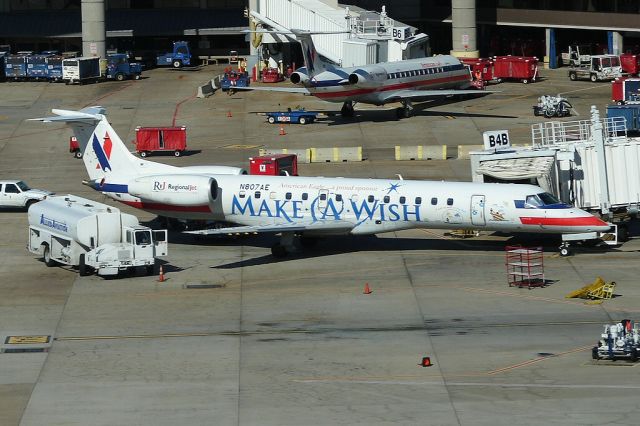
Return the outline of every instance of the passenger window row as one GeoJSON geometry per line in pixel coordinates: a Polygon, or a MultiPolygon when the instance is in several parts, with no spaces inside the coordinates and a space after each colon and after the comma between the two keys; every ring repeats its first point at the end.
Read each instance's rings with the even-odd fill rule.
{"type": "MultiPolygon", "coordinates": [[[[320,201],[326,201],[328,197],[328,193],[321,193],[319,197],[320,201]]],[[[334,197],[337,202],[342,202],[343,198],[342,194],[335,194],[334,197]]],[[[387,195],[383,197],[383,201],[386,205],[391,202],[391,197],[387,195]]],[[[405,196],[400,196],[398,200],[400,204],[406,204],[407,200],[405,196]]],[[[422,205],[422,197],[416,197],[413,204],[422,205]]],[[[369,195],[366,200],[370,203],[375,202],[375,195],[369,195]]],[[[438,197],[431,197],[431,205],[438,205],[438,197]]],[[[293,197],[291,191],[284,194],[286,200],[291,200],[293,197]]],[[[446,202],[447,206],[452,206],[454,202],[453,198],[448,198],[446,202]]],[[[254,198],[259,199],[261,198],[261,191],[255,191],[254,198]]],[[[308,193],[302,193],[301,199],[305,201],[308,200],[308,193]]],[[[245,198],[246,194],[245,191],[239,191],[239,198],[245,198]]],[[[270,199],[275,199],[276,195],[276,192],[270,192],[270,199]]],[[[357,200],[357,194],[352,197],[353,202],[357,200]]]]}
{"type": "Polygon", "coordinates": [[[409,77],[426,75],[430,75],[436,73],[440,73],[448,71],[452,71],[462,69],[463,65],[452,65],[450,66],[439,67],[431,68],[427,68],[415,70],[398,72],[390,73],[387,74],[388,79],[404,78],[409,77]]]}

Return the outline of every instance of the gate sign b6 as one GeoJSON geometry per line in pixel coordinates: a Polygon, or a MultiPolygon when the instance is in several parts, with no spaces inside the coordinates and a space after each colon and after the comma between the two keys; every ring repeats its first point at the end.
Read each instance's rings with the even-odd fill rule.
{"type": "Polygon", "coordinates": [[[509,147],[510,145],[509,136],[507,130],[497,130],[493,131],[487,131],[483,133],[484,147],[487,150],[494,150],[509,147]]]}

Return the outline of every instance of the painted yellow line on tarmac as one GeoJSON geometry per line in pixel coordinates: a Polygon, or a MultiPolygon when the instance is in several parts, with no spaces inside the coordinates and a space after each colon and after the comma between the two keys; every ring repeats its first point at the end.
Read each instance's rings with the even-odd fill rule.
{"type": "Polygon", "coordinates": [[[555,354],[548,356],[543,356],[532,359],[516,364],[497,369],[487,372],[487,375],[494,375],[505,372],[511,371],[534,364],[547,360],[563,356],[577,352],[584,351],[590,349],[594,345],[587,345],[563,352],[555,354]]]}

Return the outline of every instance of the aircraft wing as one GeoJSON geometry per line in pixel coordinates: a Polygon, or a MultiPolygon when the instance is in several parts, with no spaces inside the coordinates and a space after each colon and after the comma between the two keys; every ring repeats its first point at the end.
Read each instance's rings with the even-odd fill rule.
{"type": "Polygon", "coordinates": [[[292,232],[312,231],[317,232],[336,233],[347,232],[354,228],[355,224],[347,221],[339,220],[330,220],[328,221],[320,220],[313,222],[295,222],[278,224],[258,225],[252,225],[189,231],[185,231],[184,233],[199,235],[224,235],[240,233],[269,233],[292,232]]]}
{"type": "Polygon", "coordinates": [[[295,93],[309,95],[311,94],[308,89],[301,87],[265,87],[260,86],[256,87],[234,87],[231,89],[236,90],[244,90],[249,91],[253,90],[262,91],[283,92],[288,93],[295,93]]]}
{"type": "Polygon", "coordinates": [[[442,90],[402,90],[390,91],[382,95],[382,100],[386,103],[405,99],[418,98],[436,97],[458,95],[465,95],[472,94],[479,95],[491,93],[497,93],[499,92],[473,89],[465,90],[444,89],[442,90]]]}

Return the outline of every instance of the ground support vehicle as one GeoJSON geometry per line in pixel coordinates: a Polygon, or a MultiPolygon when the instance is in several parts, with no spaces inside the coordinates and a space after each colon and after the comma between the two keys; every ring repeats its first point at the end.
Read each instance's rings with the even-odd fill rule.
{"type": "Polygon", "coordinates": [[[0,81],[4,80],[5,78],[5,54],[2,52],[0,52],[0,81]]]}
{"type": "Polygon", "coordinates": [[[19,54],[14,55],[9,55],[5,56],[5,75],[7,79],[19,80],[23,80],[27,78],[27,55],[19,54]]]}
{"type": "Polygon", "coordinates": [[[500,56],[499,56],[493,57],[493,75],[499,82],[505,79],[519,80],[525,84],[536,81],[538,74],[538,59],[535,57],[500,56]]]}
{"type": "Polygon", "coordinates": [[[94,271],[99,275],[117,275],[119,271],[131,270],[138,267],[145,267],[147,274],[153,274],[156,257],[167,255],[167,230],[154,231],[147,227],[141,226],[135,216],[123,213],[118,209],[107,205],[71,195],[51,197],[40,203],[31,206],[28,211],[29,231],[28,250],[32,253],[42,255],[46,266],[53,266],[58,263],[77,267],[81,276],[87,275],[94,271]]]}
{"type": "Polygon", "coordinates": [[[180,68],[183,66],[187,65],[187,66],[191,65],[191,55],[189,47],[188,42],[184,41],[177,41],[173,43],[173,51],[161,54],[156,57],[156,66],[171,66],[174,68],[180,68]]]}
{"type": "Polygon", "coordinates": [[[589,64],[584,66],[570,68],[568,72],[569,79],[573,81],[580,79],[587,79],[593,82],[613,80],[622,76],[622,69],[620,63],[619,57],[615,55],[593,55],[589,64]]]}
{"type": "Polygon", "coordinates": [[[628,319],[624,319],[619,323],[604,326],[604,330],[598,343],[592,349],[592,358],[595,360],[611,360],[626,359],[631,362],[636,362],[640,357],[640,324],[634,322],[628,319]]]}
{"type": "Polygon", "coordinates": [[[71,136],[69,140],[69,152],[73,154],[74,156],[75,157],[79,159],[82,158],[83,154],[80,147],[79,142],[78,142],[76,137],[75,136],[71,136]]]}
{"type": "Polygon", "coordinates": [[[591,62],[592,49],[590,45],[568,45],[568,51],[561,54],[562,64],[574,67],[578,67],[583,65],[587,65],[591,62]]]}
{"type": "Polygon", "coordinates": [[[35,203],[40,201],[53,194],[53,192],[30,188],[24,181],[18,180],[2,180],[0,183],[0,208],[21,208],[28,207],[35,203]]]}
{"type": "Polygon", "coordinates": [[[279,82],[284,81],[284,77],[277,68],[267,68],[262,71],[262,82],[265,83],[275,83],[279,82]]]}
{"type": "Polygon", "coordinates": [[[51,82],[55,82],[62,81],[63,75],[62,69],[62,65],[63,57],[58,55],[50,56],[46,57],[47,79],[51,82]]]}
{"type": "Polygon", "coordinates": [[[613,102],[619,105],[622,105],[626,103],[640,103],[640,78],[635,78],[621,77],[615,79],[612,83],[612,94],[611,98],[613,102]]]}
{"type": "Polygon", "coordinates": [[[473,77],[474,81],[481,80],[484,82],[494,81],[493,68],[493,61],[489,58],[459,58],[462,63],[468,66],[473,77]]]}
{"type": "Polygon", "coordinates": [[[542,115],[546,118],[557,117],[564,117],[569,116],[572,106],[568,100],[560,96],[553,96],[543,95],[538,98],[538,104],[533,107],[534,115],[538,116],[542,115]]]}
{"type": "Polygon", "coordinates": [[[640,104],[626,104],[624,105],[607,105],[607,118],[613,119],[618,118],[624,119],[626,123],[625,128],[620,130],[621,133],[627,132],[640,133],[640,104]]]}
{"type": "Polygon", "coordinates": [[[294,110],[288,109],[288,111],[282,112],[267,112],[266,114],[268,122],[272,124],[277,123],[299,124],[303,125],[309,123],[313,123],[317,118],[318,114],[315,112],[306,111],[305,109],[298,109],[294,110]]]}
{"type": "Polygon", "coordinates": [[[220,87],[222,91],[232,91],[236,87],[250,87],[250,79],[249,75],[246,71],[226,69],[222,78],[220,81],[220,87]]]}
{"type": "Polygon", "coordinates": [[[182,126],[178,127],[136,127],[136,139],[134,143],[136,146],[136,150],[141,157],[145,157],[154,152],[173,152],[174,156],[179,157],[187,149],[186,138],[186,127],[182,126]]]}
{"type": "Polygon", "coordinates": [[[633,76],[638,76],[640,73],[640,55],[634,54],[625,53],[620,55],[620,60],[623,73],[633,76]]]}
{"type": "Polygon", "coordinates": [[[297,155],[293,154],[275,154],[273,155],[266,155],[255,157],[250,157],[249,160],[250,161],[249,174],[253,175],[292,176],[298,176],[297,159],[297,155]]]}
{"type": "Polygon", "coordinates": [[[126,79],[135,79],[137,80],[141,78],[142,70],[142,65],[136,62],[129,62],[127,54],[119,53],[115,54],[107,55],[107,64],[106,79],[114,79],[118,81],[122,81],[126,79]]]}
{"type": "Polygon", "coordinates": [[[86,82],[94,82],[100,80],[104,75],[101,68],[100,58],[96,57],[76,57],[78,58],[63,59],[62,63],[63,73],[63,80],[68,84],[78,83],[82,84],[86,82]]]}

